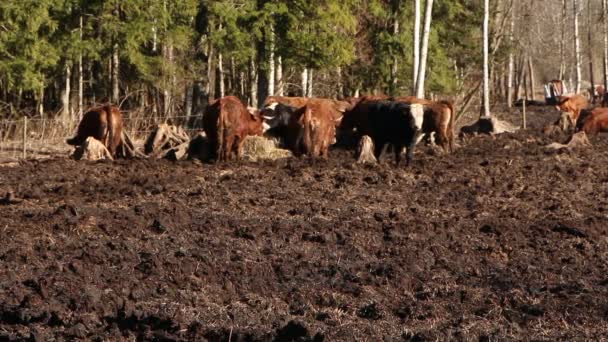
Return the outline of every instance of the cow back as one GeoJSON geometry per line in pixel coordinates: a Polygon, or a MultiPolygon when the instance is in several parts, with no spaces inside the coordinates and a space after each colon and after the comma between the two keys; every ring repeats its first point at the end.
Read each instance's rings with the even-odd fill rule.
{"type": "Polygon", "coordinates": [[[596,134],[602,131],[608,131],[608,108],[596,108],[590,111],[582,111],[578,122],[577,123],[577,131],[583,130],[587,134],[592,135],[596,134]]]}
{"type": "Polygon", "coordinates": [[[107,105],[88,110],[84,115],[78,126],[76,137],[66,140],[69,145],[80,145],[84,143],[88,137],[92,137],[102,142],[114,157],[118,148],[122,141],[123,120],[119,109],[114,106],[107,105]]]}

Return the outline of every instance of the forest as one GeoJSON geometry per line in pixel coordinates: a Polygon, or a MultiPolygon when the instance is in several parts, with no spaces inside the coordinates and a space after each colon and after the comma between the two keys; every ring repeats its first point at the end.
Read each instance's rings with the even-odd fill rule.
{"type": "MultiPolygon", "coordinates": [[[[220,0],[5,0],[0,3],[0,113],[1,117],[54,116],[70,121],[76,121],[87,108],[99,103],[120,104],[123,110],[138,110],[145,115],[164,117],[202,113],[208,100],[227,95],[235,95],[254,107],[269,95],[299,95],[337,98],[366,94],[415,95],[418,44],[429,6],[428,64],[422,97],[452,97],[463,111],[472,102],[478,101],[482,74],[482,32],[483,2],[476,0],[429,1],[389,0],[220,0]]],[[[602,47],[601,23],[603,10],[599,1],[575,0],[518,1],[497,0],[490,2],[490,76],[492,101],[511,102],[529,89],[533,98],[540,84],[552,79],[566,79],[572,85],[579,69],[579,82],[601,80],[602,47]]]]}

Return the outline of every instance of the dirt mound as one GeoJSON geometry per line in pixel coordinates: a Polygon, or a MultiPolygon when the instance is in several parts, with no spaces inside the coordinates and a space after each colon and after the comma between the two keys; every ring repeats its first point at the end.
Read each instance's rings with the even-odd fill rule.
{"type": "Polygon", "coordinates": [[[332,150],[328,160],[297,158],[213,164],[160,160],[76,161],[65,158],[26,162],[0,171],[0,196],[11,192],[11,199],[0,203],[0,340],[205,340],[217,341],[456,340],[596,340],[608,334],[608,278],[606,271],[608,248],[608,170],[607,139],[601,136],[593,141],[593,146],[570,153],[551,153],[544,147],[552,141],[540,132],[553,113],[530,115],[534,130],[471,138],[452,154],[437,154],[429,147],[418,147],[412,167],[395,167],[390,157],[374,165],[357,164],[351,151],[332,150]]]}

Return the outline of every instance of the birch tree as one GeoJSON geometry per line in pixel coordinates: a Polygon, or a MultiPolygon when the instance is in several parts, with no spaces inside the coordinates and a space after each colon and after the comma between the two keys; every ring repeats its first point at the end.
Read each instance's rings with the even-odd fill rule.
{"type": "Polygon", "coordinates": [[[588,9],[587,18],[588,28],[587,26],[588,42],[588,47],[589,69],[590,81],[591,85],[590,89],[591,93],[592,101],[594,104],[596,99],[595,95],[596,91],[595,86],[594,72],[593,57],[593,53],[592,30],[592,18],[591,3],[589,0],[587,3],[588,9]]]}
{"type": "Polygon", "coordinates": [[[414,0],[415,7],[414,12],[414,21],[413,56],[413,78],[412,76],[413,83],[412,88],[414,93],[416,93],[418,87],[417,86],[420,58],[420,39],[421,11],[420,7],[421,7],[420,0],[414,0]]]}
{"type": "Polygon", "coordinates": [[[573,19],[574,29],[574,34],[575,56],[575,61],[576,59],[575,66],[576,72],[575,87],[575,91],[577,94],[580,93],[581,87],[581,61],[580,50],[579,27],[579,4],[578,0],[573,0],[574,20],[573,19]]]}
{"type": "Polygon", "coordinates": [[[607,4],[608,0],[602,0],[602,17],[603,39],[603,76],[604,90],[604,94],[602,94],[603,100],[602,106],[603,105],[605,106],[608,99],[605,98],[608,93],[608,8],[607,4]]]}
{"type": "Polygon", "coordinates": [[[428,50],[430,34],[433,4],[433,0],[427,0],[426,12],[425,13],[424,32],[420,58],[420,62],[417,79],[416,97],[421,98],[425,97],[424,85],[425,86],[426,69],[428,50]]]}
{"type": "Polygon", "coordinates": [[[268,95],[271,96],[275,95],[275,80],[276,76],[275,61],[275,37],[274,30],[271,28],[269,36],[269,48],[268,71],[268,95]]]}
{"type": "Polygon", "coordinates": [[[513,104],[513,87],[514,65],[514,55],[513,48],[515,25],[515,11],[514,8],[511,12],[510,19],[509,41],[511,47],[509,51],[508,63],[507,88],[507,105],[510,109],[513,104]]]}
{"type": "Polygon", "coordinates": [[[284,88],[283,71],[283,67],[282,58],[279,54],[279,56],[277,56],[276,65],[276,74],[275,78],[276,84],[276,92],[275,92],[277,96],[284,96],[284,88]]]}
{"type": "Polygon", "coordinates": [[[566,27],[567,5],[567,0],[562,0],[562,13],[560,23],[560,30],[561,38],[559,42],[560,59],[559,80],[563,80],[565,73],[565,66],[566,68],[565,59],[565,31],[566,27]]]}

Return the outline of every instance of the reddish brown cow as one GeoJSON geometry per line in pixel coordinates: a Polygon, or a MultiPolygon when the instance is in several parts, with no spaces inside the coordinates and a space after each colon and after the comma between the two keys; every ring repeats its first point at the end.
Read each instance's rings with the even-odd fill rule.
{"type": "Polygon", "coordinates": [[[330,102],[324,101],[313,101],[298,109],[291,118],[288,129],[287,143],[290,149],[297,155],[307,154],[312,157],[322,157],[326,158],[328,155],[329,146],[335,142],[335,121],[332,113],[335,109],[330,102]]]}
{"type": "Polygon", "coordinates": [[[454,123],[455,115],[454,106],[451,101],[432,101],[424,99],[420,99],[413,96],[405,96],[403,97],[395,97],[394,99],[399,102],[410,104],[422,104],[424,107],[424,118],[422,128],[422,133],[428,137],[432,132],[436,134],[438,144],[447,152],[453,152],[454,136],[454,123]]]}
{"type": "Polygon", "coordinates": [[[584,131],[588,135],[596,135],[600,132],[608,132],[608,108],[596,108],[588,112],[590,113],[585,118],[581,117],[581,120],[585,120],[583,124],[578,126],[577,131],[584,131]]]}
{"type": "Polygon", "coordinates": [[[108,105],[92,109],[85,113],[78,127],[76,136],[67,140],[67,144],[79,146],[83,144],[88,137],[92,137],[102,142],[109,151],[113,158],[116,156],[116,152],[122,141],[123,118],[118,107],[108,105]]]}
{"type": "Polygon", "coordinates": [[[329,111],[333,119],[337,125],[343,114],[351,106],[350,102],[337,100],[322,98],[293,97],[276,96],[268,96],[264,102],[262,108],[265,109],[269,108],[272,109],[279,103],[300,109],[309,103],[326,103],[331,106],[324,106],[325,110],[329,111]]]}
{"type": "Polygon", "coordinates": [[[582,95],[578,95],[566,96],[561,96],[557,105],[556,104],[556,108],[562,112],[568,113],[570,118],[572,122],[572,126],[575,127],[579,116],[582,110],[588,107],[588,101],[586,97],[582,95]]]}
{"type": "Polygon", "coordinates": [[[237,158],[241,158],[243,152],[242,147],[245,137],[249,135],[261,135],[263,132],[263,118],[256,112],[249,112],[239,99],[233,96],[227,96],[212,102],[207,108],[203,120],[203,127],[215,157],[221,161],[229,160],[232,156],[232,152],[236,152],[237,158]]]}

